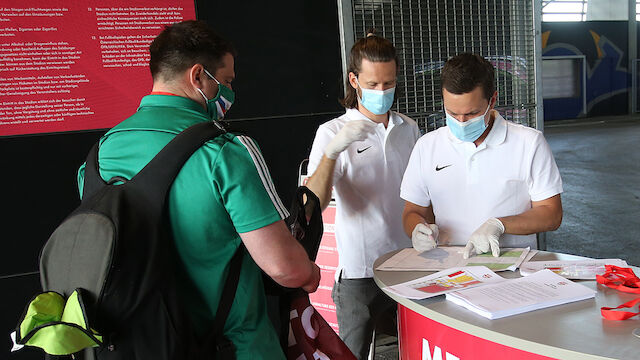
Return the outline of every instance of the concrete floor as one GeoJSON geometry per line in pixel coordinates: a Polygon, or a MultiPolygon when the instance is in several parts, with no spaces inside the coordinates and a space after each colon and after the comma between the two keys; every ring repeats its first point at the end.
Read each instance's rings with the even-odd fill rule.
{"type": "Polygon", "coordinates": [[[609,118],[599,121],[547,124],[545,130],[545,136],[551,147],[562,176],[564,191],[562,197],[564,212],[563,222],[558,231],[547,233],[547,250],[598,258],[621,258],[634,265],[640,265],[640,119],[609,118]]]}
{"type": "MultiPolygon", "coordinates": [[[[546,124],[545,135],[552,149],[563,180],[564,193],[562,195],[564,213],[563,222],[559,229],[546,235],[547,250],[598,258],[621,258],[634,265],[640,265],[640,119],[612,118],[595,120],[587,120],[546,124]]],[[[397,344],[387,338],[377,345],[375,360],[398,359],[397,344]]]]}

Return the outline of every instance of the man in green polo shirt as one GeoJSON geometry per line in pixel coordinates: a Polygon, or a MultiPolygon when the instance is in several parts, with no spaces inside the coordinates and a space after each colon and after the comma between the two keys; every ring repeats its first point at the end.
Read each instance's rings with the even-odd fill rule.
{"type": "MultiPolygon", "coordinates": [[[[170,191],[168,204],[171,224],[178,254],[183,266],[181,276],[185,287],[188,310],[201,335],[211,327],[227,274],[227,266],[236,250],[243,241],[250,256],[244,257],[236,296],[224,328],[225,334],[235,345],[238,359],[284,359],[277,337],[266,313],[266,303],[260,268],[280,284],[287,287],[301,287],[309,292],[316,291],[321,271],[308,257],[304,249],[291,235],[283,220],[288,214],[277,194],[257,144],[251,138],[226,133],[208,142],[191,156],[178,175],[170,191]]],[[[201,21],[185,21],[165,28],[150,45],[150,67],[153,79],[153,93],[143,98],[136,113],[107,132],[100,140],[99,156],[100,174],[106,180],[116,176],[132,179],[172,138],[195,123],[220,120],[233,102],[231,83],[234,78],[234,51],[230,43],[220,37],[201,21]]],[[[81,195],[84,181],[84,166],[79,169],[78,184],[81,195]]]]}

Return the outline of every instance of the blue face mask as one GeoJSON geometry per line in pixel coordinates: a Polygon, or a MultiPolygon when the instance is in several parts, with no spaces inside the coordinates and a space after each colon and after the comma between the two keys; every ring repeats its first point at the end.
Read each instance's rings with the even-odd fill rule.
{"type": "Polygon", "coordinates": [[[394,99],[395,91],[395,87],[385,90],[381,90],[365,89],[361,87],[356,76],[356,82],[360,88],[362,92],[362,97],[358,96],[360,103],[368,110],[372,113],[376,115],[381,115],[387,113],[391,107],[394,99]]]}
{"type": "Polygon", "coordinates": [[[473,142],[479,138],[483,134],[487,127],[485,121],[485,117],[490,107],[489,104],[484,114],[469,120],[465,122],[461,122],[456,119],[445,110],[446,119],[446,123],[453,135],[460,140],[466,142],[473,142]]]}

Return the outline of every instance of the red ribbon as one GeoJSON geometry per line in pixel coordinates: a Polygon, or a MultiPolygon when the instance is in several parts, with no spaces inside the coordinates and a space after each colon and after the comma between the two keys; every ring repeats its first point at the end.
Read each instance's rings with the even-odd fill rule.
{"type": "MultiPolygon", "coordinates": [[[[596,275],[596,281],[601,284],[620,291],[631,293],[640,294],[640,278],[637,277],[631,268],[624,268],[612,265],[605,265],[606,272],[602,275],[596,275]]],[[[640,314],[640,312],[616,311],[616,309],[631,308],[640,302],[640,298],[638,298],[627,302],[617,307],[601,307],[601,313],[604,318],[610,320],[625,320],[640,314]]]]}
{"type": "Polygon", "coordinates": [[[640,314],[640,312],[617,311],[614,309],[629,308],[634,306],[638,303],[640,303],[640,298],[638,298],[627,302],[619,306],[614,308],[610,307],[601,307],[601,313],[604,318],[610,320],[625,320],[640,314]]]}

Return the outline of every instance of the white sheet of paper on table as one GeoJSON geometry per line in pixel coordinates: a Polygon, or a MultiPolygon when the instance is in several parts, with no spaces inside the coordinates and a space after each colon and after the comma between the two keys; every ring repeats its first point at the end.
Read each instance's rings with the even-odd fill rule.
{"type": "Polygon", "coordinates": [[[494,257],[489,253],[473,256],[468,259],[462,258],[463,247],[440,247],[421,253],[412,248],[403,249],[394,255],[376,268],[377,270],[390,271],[437,271],[455,267],[474,266],[485,266],[493,271],[503,271],[508,270],[515,271],[519,265],[523,262],[530,252],[530,248],[507,248],[501,249],[500,257],[494,257]]]}

